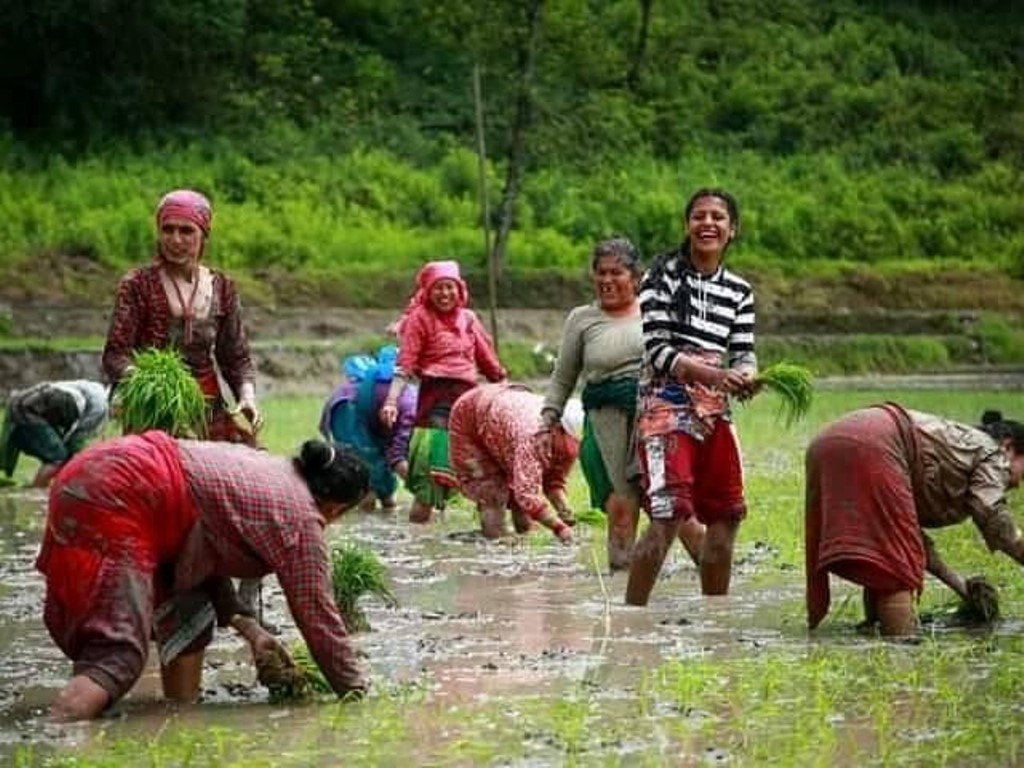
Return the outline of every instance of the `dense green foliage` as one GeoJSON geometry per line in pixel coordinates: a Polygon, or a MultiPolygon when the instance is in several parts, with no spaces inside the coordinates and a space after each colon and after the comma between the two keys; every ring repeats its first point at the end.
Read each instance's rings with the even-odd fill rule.
{"type": "Polygon", "coordinates": [[[426,258],[452,256],[478,271],[485,263],[474,134],[472,68],[482,67],[491,208],[501,192],[523,93],[531,103],[524,141],[525,170],[508,257],[510,269],[553,268],[564,275],[581,273],[590,243],[614,230],[627,233],[650,255],[679,238],[678,212],[689,191],[710,183],[734,190],[743,208],[742,242],[731,257],[740,269],[766,265],[800,274],[824,259],[833,264],[955,261],[1024,273],[1024,180],[1024,12],[994,0],[964,6],[936,0],[902,2],[699,0],[544,1],[532,78],[524,83],[522,54],[527,25],[522,3],[440,0],[434,3],[230,0],[71,3],[67,0],[15,1],[0,33],[0,266],[57,250],[118,269],[144,260],[152,245],[152,206],[165,189],[189,184],[211,193],[216,209],[211,261],[262,280],[301,276],[313,283],[339,274],[401,272],[403,286],[426,258]]]}

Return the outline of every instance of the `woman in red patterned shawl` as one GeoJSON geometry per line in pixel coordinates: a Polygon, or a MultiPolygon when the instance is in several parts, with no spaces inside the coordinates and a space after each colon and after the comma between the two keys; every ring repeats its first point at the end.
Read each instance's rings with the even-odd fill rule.
{"type": "MultiPolygon", "coordinates": [[[[176,348],[202,388],[208,403],[207,439],[256,445],[256,434],[262,422],[255,395],[255,371],[243,322],[240,301],[234,284],[225,274],[202,264],[214,212],[207,197],[193,190],[179,189],[166,193],[158,204],[155,215],[158,235],[157,252],[152,264],[131,270],[119,283],[101,363],[105,376],[114,387],[132,370],[133,353],[149,348],[176,348]],[[231,416],[221,390],[218,370],[252,429],[242,429],[231,416]]],[[[240,586],[241,600],[255,613],[260,587],[258,580],[245,579],[240,586]]],[[[183,633],[193,627],[192,639],[201,643],[203,634],[213,630],[210,620],[203,629],[194,617],[182,618],[183,633]]],[[[183,654],[178,664],[185,665],[190,654],[183,654]]]]}
{"type": "Polygon", "coordinates": [[[569,541],[574,517],[568,503],[566,488],[567,477],[578,456],[583,422],[582,408],[577,401],[569,401],[557,424],[551,425],[545,433],[538,432],[544,398],[524,386],[506,383],[481,385],[467,392],[456,401],[451,411],[450,428],[451,463],[462,493],[478,505],[483,536],[493,539],[505,534],[506,509],[511,511],[516,532],[525,533],[536,520],[562,541],[569,541]]]}
{"type": "MultiPolygon", "coordinates": [[[[368,469],[353,451],[318,439],[305,442],[298,456],[291,460],[239,444],[175,439],[157,430],[95,443],[63,466],[51,485],[47,521],[36,566],[47,579],[43,620],[52,638],[73,663],[72,675],[50,710],[56,720],[92,719],[128,692],[146,667],[150,638],[155,634],[164,671],[174,655],[187,652],[161,635],[159,612],[177,598],[213,598],[220,623],[234,626],[249,641],[263,683],[270,684],[273,667],[292,665],[282,646],[217,590],[232,577],[277,575],[296,626],[337,695],[363,692],[368,685],[334,598],[324,526],[355,505],[368,491],[368,469]]],[[[195,700],[201,685],[201,665],[191,667],[191,675],[162,676],[165,696],[178,700],[195,700]]]]}
{"type": "Polygon", "coordinates": [[[469,294],[456,261],[434,261],[426,264],[417,275],[416,290],[396,328],[399,339],[399,354],[390,390],[379,414],[383,424],[390,429],[397,418],[398,398],[408,382],[414,379],[419,381],[416,419],[409,449],[407,487],[415,497],[410,513],[410,522],[429,523],[433,509],[442,509],[457,483],[448,460],[448,421],[452,405],[458,397],[476,385],[480,375],[493,382],[504,380],[506,373],[499,360],[491,338],[474,312],[468,308],[469,294]]]}
{"type": "Polygon", "coordinates": [[[212,208],[207,198],[198,192],[183,189],[168,192],[157,206],[158,249],[153,263],[131,271],[120,280],[102,359],[102,368],[107,379],[116,386],[132,368],[133,353],[149,347],[178,349],[211,404],[207,434],[210,439],[254,443],[253,433],[261,421],[255,394],[255,373],[235,285],[225,274],[201,264],[212,223],[212,208]],[[218,368],[235,401],[255,429],[247,431],[240,428],[228,412],[218,381],[218,368]]]}

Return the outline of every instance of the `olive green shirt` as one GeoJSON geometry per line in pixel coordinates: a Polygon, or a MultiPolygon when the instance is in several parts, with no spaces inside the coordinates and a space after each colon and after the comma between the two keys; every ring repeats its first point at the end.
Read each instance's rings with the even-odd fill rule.
{"type": "Polygon", "coordinates": [[[1008,508],[1006,495],[1010,478],[1010,459],[994,439],[982,430],[925,413],[909,410],[919,442],[921,470],[921,482],[918,491],[918,519],[922,528],[940,528],[956,524],[971,518],[980,531],[990,550],[1009,551],[1022,534],[1008,508]]]}
{"type": "Polygon", "coordinates": [[[631,317],[612,317],[595,304],[575,307],[566,318],[559,353],[547,390],[543,407],[561,412],[581,376],[585,385],[627,375],[638,376],[643,349],[641,318],[639,314],[631,317]]]}

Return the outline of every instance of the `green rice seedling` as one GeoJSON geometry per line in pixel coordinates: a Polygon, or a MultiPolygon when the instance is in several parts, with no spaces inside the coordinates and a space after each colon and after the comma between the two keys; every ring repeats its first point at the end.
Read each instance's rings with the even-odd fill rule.
{"type": "Polygon", "coordinates": [[[278,672],[274,677],[272,682],[267,682],[270,703],[276,703],[300,701],[310,699],[319,695],[332,693],[332,689],[327,679],[313,658],[306,644],[301,641],[295,641],[289,651],[295,667],[284,673],[278,672]]]}
{"type": "Polygon", "coordinates": [[[136,434],[152,429],[161,430],[177,437],[202,437],[205,433],[207,402],[198,384],[177,351],[150,348],[134,354],[134,369],[115,389],[115,410],[125,432],[136,434]]]}
{"type": "Polygon", "coordinates": [[[370,626],[365,614],[359,604],[359,599],[368,594],[378,597],[391,607],[398,603],[387,581],[387,572],[385,566],[373,552],[354,544],[345,544],[332,548],[331,556],[332,580],[335,600],[350,632],[370,631],[370,626]]]}
{"type": "Polygon", "coordinates": [[[778,362],[759,372],[756,379],[757,383],[779,395],[780,399],[778,414],[788,427],[805,417],[809,411],[813,400],[813,376],[810,370],[802,366],[785,362],[778,362]]]}
{"type": "Polygon", "coordinates": [[[576,514],[575,518],[577,523],[584,523],[596,527],[607,527],[607,516],[601,509],[587,508],[576,514]]]}

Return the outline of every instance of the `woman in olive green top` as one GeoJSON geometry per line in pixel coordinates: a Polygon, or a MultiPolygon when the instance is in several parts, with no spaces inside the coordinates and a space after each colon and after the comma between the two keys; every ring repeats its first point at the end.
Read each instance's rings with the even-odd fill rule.
{"type": "MultiPolygon", "coordinates": [[[[640,491],[635,472],[633,428],[636,409],[637,380],[643,351],[638,290],[642,272],[637,250],[627,238],[615,237],[598,242],[590,260],[597,301],[572,309],[566,320],[556,364],[547,389],[543,410],[545,426],[556,424],[580,377],[584,386],[582,396],[586,417],[580,463],[589,486],[592,506],[604,510],[608,517],[608,559],[611,570],[628,568],[639,514],[640,491]]],[[[680,535],[691,554],[698,552],[703,526],[694,521],[686,523],[680,535]]]]}

